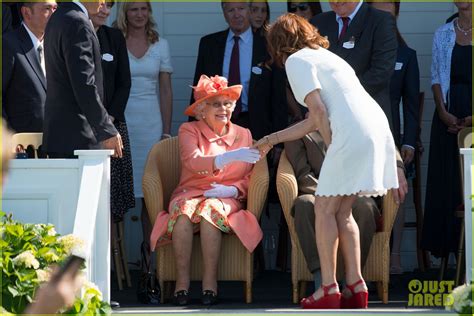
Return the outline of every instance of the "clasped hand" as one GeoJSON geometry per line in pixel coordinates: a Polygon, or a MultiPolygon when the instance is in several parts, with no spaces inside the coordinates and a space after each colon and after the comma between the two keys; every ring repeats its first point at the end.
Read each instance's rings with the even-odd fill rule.
{"type": "Polygon", "coordinates": [[[218,184],[212,184],[210,185],[214,188],[208,190],[204,192],[204,196],[210,198],[236,198],[238,195],[238,189],[234,186],[229,186],[218,184]]]}

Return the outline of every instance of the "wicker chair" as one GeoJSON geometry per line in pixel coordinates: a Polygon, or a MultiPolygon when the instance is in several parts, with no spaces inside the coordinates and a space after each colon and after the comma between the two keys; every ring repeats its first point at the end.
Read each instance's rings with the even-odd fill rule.
{"type": "MultiPolygon", "coordinates": [[[[178,142],[178,137],[164,140],[154,145],[148,156],[143,179],[143,192],[151,223],[155,222],[158,212],[167,209],[173,190],[177,187],[180,177],[181,165],[178,142]]],[[[224,234],[218,268],[218,280],[227,281],[245,281],[245,303],[252,303],[253,259],[253,253],[249,253],[236,236],[224,234]]],[[[255,166],[251,176],[248,195],[247,208],[259,219],[262,211],[268,190],[269,180],[268,169],[266,160],[262,159],[255,166]]],[[[161,301],[165,301],[165,282],[176,281],[175,261],[173,248],[171,244],[157,248],[157,274],[162,291],[161,301]]],[[[199,238],[194,238],[191,271],[191,280],[202,280],[202,256],[199,238]]]]}
{"type": "MultiPolygon", "coordinates": [[[[281,156],[277,173],[277,190],[287,224],[289,229],[292,247],[291,259],[291,265],[293,292],[293,303],[298,303],[304,293],[302,293],[305,287],[303,282],[314,280],[313,276],[308,269],[301,248],[295,228],[294,219],[291,214],[291,210],[298,195],[298,190],[297,181],[292,166],[283,151],[281,156]]],[[[389,245],[391,232],[398,208],[390,192],[383,200],[383,231],[377,232],[374,236],[366,263],[363,271],[363,275],[366,281],[373,281],[377,282],[378,295],[382,300],[384,304],[388,304],[389,264],[390,258],[389,245]]]]}

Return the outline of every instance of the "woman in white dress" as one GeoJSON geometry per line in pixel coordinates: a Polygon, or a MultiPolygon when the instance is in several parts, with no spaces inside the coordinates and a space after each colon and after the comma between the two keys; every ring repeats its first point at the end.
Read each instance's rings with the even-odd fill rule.
{"type": "Polygon", "coordinates": [[[149,1],[143,2],[123,2],[120,7],[115,25],[122,31],[125,37],[128,51],[132,83],[129,100],[125,111],[125,115],[128,126],[131,149],[134,180],[135,198],[142,198],[142,222],[144,242],[149,250],[148,242],[151,231],[151,227],[143,199],[142,184],[142,179],[147,156],[153,145],[162,139],[171,137],[170,133],[172,114],[172,92],[171,79],[172,67],[168,42],[163,38],[159,37],[152,14],[152,8],[149,1]]]}
{"type": "Polygon", "coordinates": [[[327,39],[321,36],[309,22],[294,14],[287,14],[282,16],[270,27],[267,36],[272,61],[285,66],[290,85],[297,101],[308,108],[309,114],[307,119],[285,130],[266,136],[255,145],[264,155],[275,144],[300,138],[312,131],[319,130],[328,148],[320,173],[319,182],[315,195],[316,234],[317,246],[321,263],[322,285],[313,295],[300,301],[303,308],[367,308],[368,292],[361,273],[359,231],[352,215],[351,207],[357,195],[378,196],[386,194],[387,190],[398,188],[396,157],[396,149],[386,116],[381,108],[363,88],[351,67],[343,59],[325,49],[329,46],[327,39]],[[347,287],[341,296],[336,278],[336,257],[339,243],[344,257],[347,287]]]}

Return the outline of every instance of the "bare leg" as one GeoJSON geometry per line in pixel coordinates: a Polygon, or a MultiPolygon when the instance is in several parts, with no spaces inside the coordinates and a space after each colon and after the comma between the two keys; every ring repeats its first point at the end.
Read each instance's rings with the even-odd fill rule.
{"type": "MultiPolygon", "coordinates": [[[[353,284],[362,278],[360,252],[360,240],[359,229],[352,215],[352,206],[357,196],[350,196],[348,197],[344,197],[341,203],[339,210],[336,215],[337,224],[339,233],[340,243],[345,265],[346,281],[348,285],[353,284]]],[[[362,284],[355,288],[356,293],[362,290],[366,290],[365,286],[362,284]]]]}
{"type": "Polygon", "coordinates": [[[217,293],[217,273],[218,263],[221,247],[222,236],[222,232],[214,226],[207,221],[202,219],[200,223],[200,228],[201,246],[202,250],[204,267],[202,285],[202,290],[211,290],[217,293]]]}
{"type": "MultiPolygon", "coordinates": [[[[321,266],[322,284],[326,286],[337,282],[336,277],[337,250],[339,241],[338,234],[338,230],[336,218],[336,214],[340,206],[343,197],[318,197],[317,195],[315,202],[315,221],[316,239],[321,266]]],[[[323,292],[320,287],[313,295],[316,300],[323,296],[323,292]]],[[[333,294],[339,290],[336,288],[332,288],[328,294],[333,294]]]]}
{"type": "Polygon", "coordinates": [[[190,285],[190,264],[192,251],[193,237],[193,225],[187,216],[183,215],[178,217],[177,221],[174,226],[172,236],[173,249],[175,254],[177,278],[176,282],[175,293],[182,290],[188,290],[190,285]]]}

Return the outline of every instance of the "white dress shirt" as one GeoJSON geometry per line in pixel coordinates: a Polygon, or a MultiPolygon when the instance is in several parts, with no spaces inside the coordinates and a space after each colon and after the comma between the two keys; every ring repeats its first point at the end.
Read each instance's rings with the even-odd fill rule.
{"type": "MultiPolygon", "coordinates": [[[[239,54],[240,82],[243,87],[241,97],[242,112],[248,111],[249,90],[249,86],[251,74],[252,61],[253,49],[253,34],[250,26],[246,31],[239,35],[240,38],[239,43],[239,54]]],[[[230,61],[233,47],[234,43],[234,38],[235,34],[230,29],[229,31],[225,49],[223,65],[223,70],[222,72],[224,77],[228,78],[229,73],[230,61]]]]}
{"type": "MultiPolygon", "coordinates": [[[[359,10],[363,3],[361,0],[353,12],[348,16],[349,20],[349,26],[355,16],[359,10]]],[[[336,15],[336,20],[338,24],[339,28],[338,31],[338,35],[340,35],[343,27],[343,22],[342,17],[337,14],[336,15]]]]}

